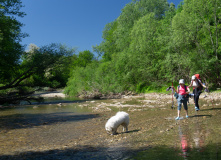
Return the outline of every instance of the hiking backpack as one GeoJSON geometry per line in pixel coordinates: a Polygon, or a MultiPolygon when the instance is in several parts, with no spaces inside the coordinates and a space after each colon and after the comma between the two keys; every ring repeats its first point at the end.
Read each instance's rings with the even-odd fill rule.
{"type": "Polygon", "coordinates": [[[199,74],[195,74],[195,76],[197,80],[199,85],[198,89],[201,90],[203,89],[203,86],[201,85],[202,81],[199,74]],[[200,79],[201,83],[199,81],[200,79]]]}

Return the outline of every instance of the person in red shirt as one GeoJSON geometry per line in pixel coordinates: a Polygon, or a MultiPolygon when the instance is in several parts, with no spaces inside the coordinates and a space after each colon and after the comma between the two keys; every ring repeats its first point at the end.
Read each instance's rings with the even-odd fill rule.
{"type": "Polygon", "coordinates": [[[186,112],[186,118],[188,118],[188,109],[187,102],[188,100],[187,95],[189,94],[190,90],[185,84],[185,83],[184,79],[180,79],[179,81],[179,85],[176,90],[173,86],[174,91],[178,94],[178,100],[177,98],[178,106],[178,117],[177,115],[176,120],[179,120],[180,118],[180,114],[182,105],[183,103],[184,109],[186,112]]]}

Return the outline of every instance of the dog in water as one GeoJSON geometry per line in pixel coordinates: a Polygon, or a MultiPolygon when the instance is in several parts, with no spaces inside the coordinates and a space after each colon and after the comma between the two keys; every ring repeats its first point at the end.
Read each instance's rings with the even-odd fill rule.
{"type": "Polygon", "coordinates": [[[117,112],[117,114],[109,119],[106,124],[105,127],[106,131],[112,135],[113,135],[117,134],[117,130],[120,125],[124,126],[123,127],[123,132],[128,131],[129,119],[129,114],[125,112],[121,111],[122,112],[117,112]]]}

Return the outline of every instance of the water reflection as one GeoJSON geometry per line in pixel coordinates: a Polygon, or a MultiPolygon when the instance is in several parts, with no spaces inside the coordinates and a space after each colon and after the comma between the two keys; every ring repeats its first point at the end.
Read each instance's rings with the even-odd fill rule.
{"type": "Polygon", "coordinates": [[[55,98],[50,98],[50,104],[48,100],[46,103],[42,104],[24,105],[0,109],[0,129],[7,129],[5,130],[24,128],[31,128],[37,126],[54,124],[59,122],[76,121],[84,120],[94,118],[98,116],[95,114],[91,114],[91,109],[86,106],[82,107],[79,107],[79,103],[84,102],[86,101],[84,100],[77,100],[71,101],[71,99],[55,98]]]}
{"type": "Polygon", "coordinates": [[[193,135],[193,140],[195,144],[195,148],[196,148],[198,152],[203,152],[204,150],[204,145],[205,137],[207,137],[209,133],[207,132],[206,131],[199,123],[195,123],[195,125],[194,130],[195,128],[193,135]]]}
{"type": "Polygon", "coordinates": [[[71,114],[67,112],[60,112],[62,113],[57,113],[39,114],[16,114],[8,116],[0,116],[0,121],[1,129],[15,129],[28,128],[32,128],[37,126],[46,125],[50,125],[63,122],[67,122],[80,121],[95,118],[99,115],[95,114],[71,114]]]}
{"type": "Polygon", "coordinates": [[[182,154],[182,157],[184,157],[184,159],[187,159],[188,155],[189,148],[190,148],[188,144],[187,134],[186,136],[185,132],[184,134],[182,129],[179,123],[178,129],[180,141],[182,154]]]}
{"type": "Polygon", "coordinates": [[[181,155],[184,159],[188,159],[190,154],[196,154],[193,152],[197,152],[201,153],[204,152],[205,148],[205,141],[206,137],[210,137],[209,136],[210,131],[207,129],[205,129],[205,125],[197,121],[197,119],[194,119],[195,123],[194,122],[194,126],[190,126],[178,123],[178,130],[180,142],[181,149],[182,153],[181,155]]]}

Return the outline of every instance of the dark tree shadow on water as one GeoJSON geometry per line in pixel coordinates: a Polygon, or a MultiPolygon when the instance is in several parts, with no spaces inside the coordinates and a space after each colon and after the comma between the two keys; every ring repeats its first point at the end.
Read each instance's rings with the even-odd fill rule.
{"type": "Polygon", "coordinates": [[[31,128],[37,126],[45,125],[49,125],[60,122],[68,122],[81,121],[85,120],[99,117],[99,115],[97,114],[76,114],[68,112],[58,112],[60,113],[55,113],[37,114],[17,114],[2,116],[0,116],[0,129],[14,129],[27,128],[31,128]]]}
{"type": "Polygon", "coordinates": [[[203,147],[191,147],[187,146],[184,150],[183,146],[174,147],[160,146],[156,146],[149,149],[147,149],[136,154],[131,160],[141,160],[146,159],[151,160],[155,160],[157,159],[162,160],[166,159],[171,160],[178,160],[189,159],[194,160],[209,159],[213,159],[215,160],[221,158],[221,153],[220,149],[221,145],[220,143],[218,144],[210,144],[203,147]]]}
{"type": "Polygon", "coordinates": [[[56,149],[43,152],[26,152],[20,153],[16,155],[6,155],[0,156],[0,160],[106,160],[110,160],[114,159],[117,160],[126,159],[133,155],[132,151],[134,154],[135,150],[125,150],[125,148],[116,148],[96,147],[86,146],[84,147],[80,147],[76,149],[69,148],[64,150],[60,150],[56,149]]]}
{"type": "Polygon", "coordinates": [[[133,160],[142,160],[146,159],[151,160],[162,159],[175,160],[192,159],[190,160],[207,159],[217,159],[221,158],[221,153],[220,149],[221,143],[217,144],[210,144],[201,149],[197,148],[189,148],[184,151],[180,147],[174,148],[176,147],[167,147],[166,145],[160,146],[152,146],[142,147],[138,149],[129,149],[125,147],[100,147],[84,146],[80,146],[76,148],[68,148],[64,150],[54,149],[56,150],[50,150],[42,152],[36,152],[32,151],[28,152],[21,152],[15,155],[0,155],[0,160],[61,160],[118,160],[126,159],[133,160]]]}

